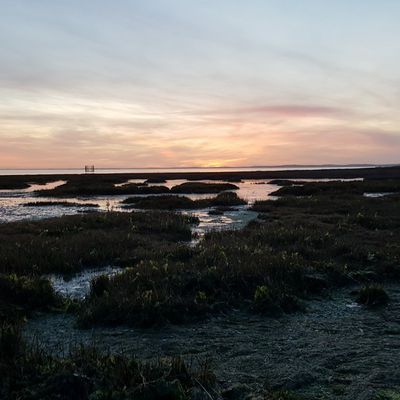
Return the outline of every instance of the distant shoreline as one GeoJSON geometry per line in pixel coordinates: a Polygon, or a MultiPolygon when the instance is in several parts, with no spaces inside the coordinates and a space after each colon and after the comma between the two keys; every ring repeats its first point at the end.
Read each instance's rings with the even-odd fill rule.
{"type": "MultiPolygon", "coordinates": [[[[117,171],[107,172],[103,171],[92,174],[86,174],[92,176],[93,180],[101,179],[105,176],[113,175],[127,180],[132,179],[147,179],[151,178],[170,179],[208,180],[245,179],[353,179],[357,178],[382,179],[400,179],[400,166],[374,166],[372,167],[356,167],[350,168],[346,167],[306,169],[275,169],[263,170],[255,168],[244,170],[189,170],[159,171],[139,170],[133,172],[117,171]]],[[[39,183],[57,180],[66,180],[78,174],[84,175],[83,171],[78,169],[76,173],[71,173],[66,170],[52,170],[57,172],[31,174],[22,169],[20,174],[0,174],[0,184],[3,182],[22,182],[39,183]],[[58,173],[62,171],[66,172],[58,173]]]]}
{"type": "MultiPolygon", "coordinates": [[[[294,170],[300,170],[309,169],[313,170],[318,169],[345,169],[364,168],[391,167],[400,166],[400,164],[365,164],[362,163],[358,164],[294,164],[272,165],[237,166],[207,167],[188,166],[182,167],[147,167],[143,168],[135,167],[96,167],[96,171],[110,171],[123,173],[152,172],[162,173],[171,172],[192,172],[196,171],[201,172],[225,172],[229,171],[233,172],[250,171],[259,171],[294,170]]],[[[75,171],[84,172],[84,167],[68,167],[66,168],[0,168],[0,175],[13,175],[19,172],[41,174],[48,171],[52,173],[56,172],[63,173],[62,171],[75,171]]]]}

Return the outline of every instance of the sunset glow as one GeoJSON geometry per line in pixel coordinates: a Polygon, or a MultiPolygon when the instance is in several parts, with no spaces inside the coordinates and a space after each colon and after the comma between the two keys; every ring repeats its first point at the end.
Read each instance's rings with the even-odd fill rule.
{"type": "Polygon", "coordinates": [[[400,48],[399,1],[336,1],[332,2],[283,0],[242,2],[238,0],[207,1],[157,0],[151,1],[107,2],[4,0],[0,20],[1,50],[0,57],[0,168],[49,168],[80,167],[88,162],[102,167],[177,167],[188,166],[211,167],[292,164],[353,163],[398,163],[400,151],[400,48]]]}

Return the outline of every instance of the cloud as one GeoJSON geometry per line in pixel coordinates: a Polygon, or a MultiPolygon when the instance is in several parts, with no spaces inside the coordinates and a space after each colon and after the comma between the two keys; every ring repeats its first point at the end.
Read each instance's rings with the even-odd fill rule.
{"type": "Polygon", "coordinates": [[[235,112],[245,114],[254,114],[271,115],[275,115],[289,117],[314,117],[329,116],[337,114],[344,114],[345,110],[339,108],[331,107],[316,106],[298,105],[278,105],[264,106],[235,110],[235,112]]]}
{"type": "Polygon", "coordinates": [[[278,2],[256,2],[251,6],[227,0],[184,3],[178,0],[111,5],[103,0],[94,8],[76,0],[60,1],[43,0],[40,5],[28,0],[14,1],[6,0],[0,32],[4,38],[4,49],[0,54],[2,95],[0,99],[0,167],[27,166],[80,166],[88,161],[105,166],[123,166],[236,165],[345,162],[378,160],[392,162],[400,152],[399,82],[397,42],[392,40],[400,34],[395,11],[369,2],[374,11],[362,18],[349,18],[348,3],[318,6],[311,14],[302,6],[286,7],[278,2]],[[370,29],[377,21],[376,12],[380,13],[386,29],[370,29]]]}
{"type": "Polygon", "coordinates": [[[220,117],[225,118],[230,116],[233,118],[240,116],[240,117],[247,116],[250,118],[256,116],[272,116],[292,118],[319,117],[329,117],[351,115],[350,111],[343,108],[317,105],[287,104],[272,104],[268,105],[258,105],[228,109],[219,109],[213,110],[197,111],[196,114],[205,116],[220,117]]]}

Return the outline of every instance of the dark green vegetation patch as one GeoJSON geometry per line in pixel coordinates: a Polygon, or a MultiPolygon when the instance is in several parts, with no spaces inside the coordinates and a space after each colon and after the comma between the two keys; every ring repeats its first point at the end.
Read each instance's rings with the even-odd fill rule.
{"type": "Polygon", "coordinates": [[[47,189],[36,191],[37,196],[54,197],[64,197],[87,196],[112,195],[130,195],[157,194],[168,193],[169,189],[164,186],[148,186],[147,184],[127,183],[116,186],[114,183],[105,181],[92,180],[90,176],[85,179],[81,178],[80,180],[72,178],[65,183],[52,189],[47,189]]]}
{"type": "Polygon", "coordinates": [[[35,201],[37,202],[32,202],[24,203],[23,206],[26,207],[60,207],[58,206],[65,207],[72,207],[72,208],[76,207],[97,208],[99,207],[99,205],[94,203],[81,203],[66,201],[35,201]]]}
{"type": "Polygon", "coordinates": [[[389,302],[389,297],[383,287],[375,285],[370,285],[372,286],[367,286],[362,288],[357,294],[357,298],[356,299],[357,303],[370,307],[377,306],[385,305],[389,302]]]}
{"type": "Polygon", "coordinates": [[[86,268],[104,265],[133,265],[140,260],[157,258],[172,257],[180,252],[183,246],[179,242],[191,240],[190,223],[197,221],[185,216],[169,213],[124,213],[112,212],[102,213],[98,212],[84,215],[74,215],[37,221],[23,221],[4,224],[0,224],[0,273],[15,273],[19,275],[37,275],[53,272],[71,273],[86,268]]]}
{"type": "Polygon", "coordinates": [[[271,194],[275,196],[302,196],[327,195],[331,196],[340,195],[362,195],[365,193],[395,193],[400,192],[400,180],[365,180],[363,181],[350,181],[308,182],[301,184],[287,184],[271,194]]]}
{"type": "Polygon", "coordinates": [[[232,192],[222,192],[214,198],[207,199],[193,200],[185,196],[168,195],[160,196],[136,197],[132,197],[125,199],[122,203],[130,207],[142,209],[149,209],[170,210],[185,209],[189,210],[206,208],[210,207],[227,206],[232,206],[245,205],[246,201],[238,197],[236,193],[232,192]]]}
{"type": "Polygon", "coordinates": [[[171,358],[150,362],[143,362],[132,357],[104,354],[91,347],[79,347],[72,349],[68,355],[57,358],[41,350],[37,347],[28,346],[23,342],[18,326],[3,324],[0,328],[0,399],[50,400],[126,400],[130,399],[145,400],[157,400],[161,399],[180,400],[190,399],[213,390],[216,386],[215,377],[207,361],[194,363],[185,362],[179,357],[171,358]]]}
{"type": "Polygon", "coordinates": [[[296,198],[292,197],[271,201],[257,202],[253,208],[260,213],[261,222],[254,222],[241,231],[209,233],[194,249],[186,260],[145,260],[135,267],[122,274],[109,279],[102,294],[93,292],[81,307],[80,320],[81,325],[127,323],[135,325],[150,325],[168,322],[179,323],[211,313],[219,312],[236,307],[250,308],[258,312],[268,313],[291,312],[302,308],[301,299],[324,289],[338,285],[366,283],[400,277],[400,226],[399,199],[391,197],[374,199],[357,195],[347,196],[296,198]]]}
{"type": "Polygon", "coordinates": [[[240,188],[238,186],[230,183],[215,183],[193,182],[184,183],[175,186],[171,188],[171,193],[194,194],[201,194],[218,193],[223,191],[227,191],[236,190],[240,188]]]}
{"type": "Polygon", "coordinates": [[[0,323],[3,321],[15,322],[34,311],[49,311],[53,308],[61,306],[63,300],[56,295],[53,288],[48,280],[38,277],[18,276],[14,274],[0,274],[0,323]]]}

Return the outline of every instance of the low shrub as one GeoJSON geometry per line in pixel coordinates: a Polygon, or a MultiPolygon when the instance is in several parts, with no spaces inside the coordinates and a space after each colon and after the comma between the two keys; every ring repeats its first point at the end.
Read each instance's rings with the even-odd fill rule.
{"type": "Polygon", "coordinates": [[[209,198],[210,206],[219,207],[223,207],[236,206],[243,205],[247,204],[247,202],[239,197],[236,193],[227,191],[219,194],[214,198],[210,199],[209,198]]]}
{"type": "Polygon", "coordinates": [[[315,196],[328,195],[330,196],[347,195],[351,194],[356,195],[361,195],[365,193],[396,192],[400,192],[400,180],[389,179],[387,180],[374,180],[352,181],[305,182],[300,183],[296,181],[297,185],[289,184],[284,184],[280,189],[270,194],[274,196],[315,196]]]}
{"type": "Polygon", "coordinates": [[[254,306],[255,310],[260,311],[264,313],[266,312],[271,313],[277,313],[279,307],[277,302],[276,295],[272,293],[271,289],[268,286],[264,285],[262,286],[258,286],[255,291],[254,298],[254,306]]]}
{"type": "Polygon", "coordinates": [[[0,320],[12,320],[30,313],[35,310],[47,311],[61,304],[61,300],[54,290],[49,281],[46,279],[34,277],[0,274],[0,320]]]}
{"type": "Polygon", "coordinates": [[[122,204],[129,205],[127,206],[139,209],[150,209],[167,210],[190,209],[194,209],[196,205],[194,201],[187,197],[183,196],[163,195],[159,196],[139,197],[130,197],[122,201],[122,204]]]}
{"type": "Polygon", "coordinates": [[[110,280],[108,276],[106,275],[101,275],[99,276],[94,278],[91,282],[90,291],[90,295],[95,297],[98,296],[103,296],[109,289],[110,284],[110,280]]]}
{"type": "Polygon", "coordinates": [[[3,364],[14,362],[19,355],[24,352],[25,348],[25,344],[22,339],[21,329],[19,323],[11,323],[3,320],[0,324],[0,371],[3,364]]]}
{"type": "Polygon", "coordinates": [[[96,181],[92,182],[89,181],[85,182],[77,182],[72,179],[65,183],[52,189],[47,189],[39,190],[34,193],[38,196],[53,197],[76,197],[80,196],[125,195],[161,194],[170,192],[168,188],[164,186],[149,186],[141,184],[129,183],[117,186],[113,183],[109,182],[100,182],[96,181]]]}
{"type": "Polygon", "coordinates": [[[367,286],[359,290],[356,300],[357,303],[370,307],[375,306],[385,305],[389,302],[389,297],[383,287],[374,285],[372,286],[367,286]]]}
{"type": "Polygon", "coordinates": [[[215,198],[205,199],[193,200],[185,196],[168,195],[141,197],[130,197],[122,201],[128,208],[145,209],[172,210],[186,209],[187,210],[199,209],[213,207],[227,207],[247,204],[246,201],[238,197],[237,193],[231,192],[223,192],[214,197],[215,198]]]}
{"type": "Polygon", "coordinates": [[[193,182],[187,182],[172,187],[171,190],[172,193],[193,194],[199,194],[218,193],[224,191],[238,190],[240,188],[234,184],[228,183],[215,183],[193,182]]]}

